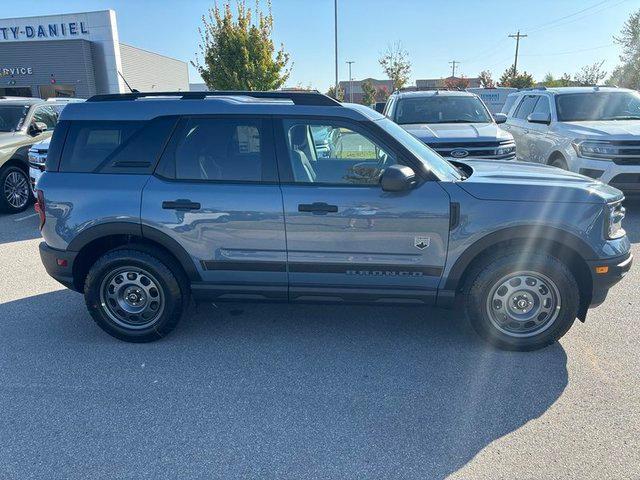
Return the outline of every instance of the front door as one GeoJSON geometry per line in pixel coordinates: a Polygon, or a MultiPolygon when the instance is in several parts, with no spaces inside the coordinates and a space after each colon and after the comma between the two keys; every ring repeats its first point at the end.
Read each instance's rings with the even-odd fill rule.
{"type": "Polygon", "coordinates": [[[380,175],[386,166],[402,162],[398,154],[356,123],[333,120],[320,121],[300,119],[286,119],[277,124],[279,148],[278,152],[286,226],[289,281],[289,298],[293,301],[317,300],[336,301],[366,301],[412,303],[432,303],[446,258],[449,223],[449,201],[447,195],[436,181],[428,181],[407,192],[395,193],[382,191],[379,182],[380,175]]]}
{"type": "Polygon", "coordinates": [[[281,191],[278,185],[272,137],[273,132],[270,119],[231,117],[193,117],[181,119],[154,175],[144,189],[142,204],[143,227],[150,236],[155,230],[168,235],[187,251],[202,281],[191,286],[195,295],[224,300],[239,299],[272,300],[287,300],[286,252],[281,191]]]}

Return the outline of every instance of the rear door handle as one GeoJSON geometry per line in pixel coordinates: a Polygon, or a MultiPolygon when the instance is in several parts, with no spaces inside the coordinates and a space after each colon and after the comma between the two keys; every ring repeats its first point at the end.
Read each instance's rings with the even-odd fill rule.
{"type": "Polygon", "coordinates": [[[201,208],[201,204],[197,202],[193,202],[189,200],[185,199],[180,199],[173,201],[162,201],[162,209],[177,210],[198,210],[201,208]]]}
{"type": "Polygon", "coordinates": [[[321,214],[334,213],[338,212],[338,207],[335,205],[330,205],[326,203],[322,202],[317,202],[310,204],[298,204],[298,212],[310,212],[314,214],[321,214]]]}

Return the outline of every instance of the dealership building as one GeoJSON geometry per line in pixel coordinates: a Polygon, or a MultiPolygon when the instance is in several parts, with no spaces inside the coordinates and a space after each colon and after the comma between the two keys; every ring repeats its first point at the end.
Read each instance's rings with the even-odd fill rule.
{"type": "Polygon", "coordinates": [[[0,96],[57,97],[75,97],[86,98],[96,94],[111,93],[121,93],[129,91],[124,79],[134,89],[142,91],[189,91],[188,66],[186,62],[121,43],[119,39],[115,10],[102,11],[20,18],[0,19],[0,96]]]}

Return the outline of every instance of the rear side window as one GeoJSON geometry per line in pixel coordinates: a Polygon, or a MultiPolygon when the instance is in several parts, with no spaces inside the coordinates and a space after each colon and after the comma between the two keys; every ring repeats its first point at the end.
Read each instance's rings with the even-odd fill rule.
{"type": "Polygon", "coordinates": [[[263,119],[198,118],[184,119],[172,142],[172,148],[167,152],[157,173],[163,176],[180,180],[239,182],[275,181],[275,163],[271,131],[263,119]]]}
{"type": "Polygon", "coordinates": [[[60,167],[60,172],[77,173],[118,173],[147,174],[152,172],[158,157],[161,153],[177,119],[173,117],[160,117],[150,121],[104,121],[74,122],[70,125],[63,152],[60,167]]]}
{"type": "Polygon", "coordinates": [[[532,95],[526,95],[523,99],[518,107],[516,112],[514,116],[519,119],[526,119],[533,110],[539,97],[532,95]]]}

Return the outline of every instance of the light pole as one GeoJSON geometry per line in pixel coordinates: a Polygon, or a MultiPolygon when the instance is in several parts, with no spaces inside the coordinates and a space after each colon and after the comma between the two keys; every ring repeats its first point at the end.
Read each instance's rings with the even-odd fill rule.
{"type": "Polygon", "coordinates": [[[352,74],[351,75],[352,64],[356,62],[354,61],[346,61],[346,62],[349,66],[349,99],[350,103],[353,103],[352,74]]]}
{"type": "Polygon", "coordinates": [[[334,0],[334,32],[335,54],[335,77],[334,92],[334,96],[337,100],[338,96],[338,27],[337,20],[338,22],[337,4],[337,0],[334,0]]]}

